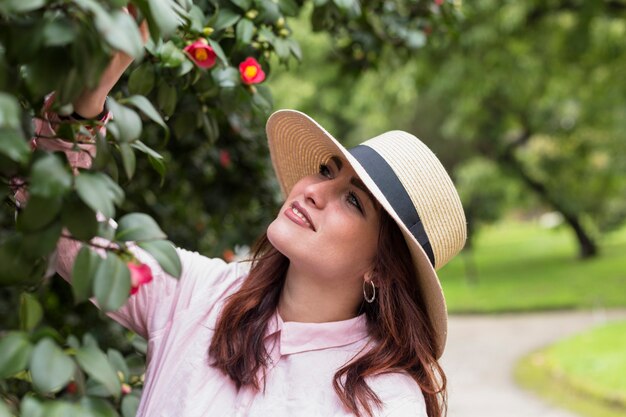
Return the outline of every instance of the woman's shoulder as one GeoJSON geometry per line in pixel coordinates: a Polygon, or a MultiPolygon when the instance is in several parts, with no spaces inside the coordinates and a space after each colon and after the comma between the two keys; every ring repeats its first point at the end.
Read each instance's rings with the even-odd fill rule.
{"type": "Polygon", "coordinates": [[[383,405],[381,411],[377,415],[384,417],[399,416],[408,415],[420,417],[426,417],[426,408],[423,394],[418,384],[408,373],[401,371],[380,374],[368,378],[367,382],[370,388],[377,394],[383,405]]]}
{"type": "Polygon", "coordinates": [[[186,304],[190,305],[197,301],[210,305],[215,302],[233,292],[237,289],[248,274],[250,269],[250,263],[243,261],[227,262],[220,258],[211,258],[194,251],[176,248],[182,265],[182,273],[177,290],[181,299],[187,299],[186,304]]]}

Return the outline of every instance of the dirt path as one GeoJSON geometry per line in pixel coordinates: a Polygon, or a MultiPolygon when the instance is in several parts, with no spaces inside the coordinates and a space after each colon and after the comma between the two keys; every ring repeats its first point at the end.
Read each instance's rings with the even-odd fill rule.
{"type": "Polygon", "coordinates": [[[578,417],[570,412],[554,408],[528,392],[522,390],[515,385],[512,373],[517,359],[529,352],[569,335],[613,319],[626,319],[626,310],[613,311],[585,311],[557,312],[490,316],[450,316],[449,337],[442,363],[447,374],[449,383],[449,417],[578,417]]]}

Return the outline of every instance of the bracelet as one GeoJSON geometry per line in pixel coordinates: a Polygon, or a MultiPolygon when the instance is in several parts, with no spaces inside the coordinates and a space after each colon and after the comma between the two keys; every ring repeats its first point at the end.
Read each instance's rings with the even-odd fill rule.
{"type": "Polygon", "coordinates": [[[109,110],[105,101],[103,108],[103,110],[97,115],[91,118],[88,118],[81,115],[75,111],[69,116],[63,116],[59,115],[60,120],[68,120],[72,119],[78,121],[99,121],[101,120],[108,114],[109,110]]]}

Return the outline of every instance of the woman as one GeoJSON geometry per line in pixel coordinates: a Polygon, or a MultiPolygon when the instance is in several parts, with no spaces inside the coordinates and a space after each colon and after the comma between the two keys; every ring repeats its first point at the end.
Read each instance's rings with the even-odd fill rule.
{"type": "MultiPolygon", "coordinates": [[[[266,125],[272,163],[287,200],[256,246],[251,262],[228,263],[179,249],[183,270],[180,282],[167,275],[149,255],[137,249],[137,257],[151,268],[155,280],[139,289],[121,309],[108,315],[148,340],[148,358],[145,385],[138,416],[420,416],[439,417],[445,413],[445,377],[437,361],[445,346],[447,323],[445,303],[435,269],[443,265],[461,249],[466,237],[465,221],[459,198],[447,173],[432,152],[414,136],[401,131],[387,132],[348,151],[310,117],[292,110],[274,112],[266,125]]],[[[103,108],[106,96],[131,60],[118,53],[97,89],[85,92],[74,104],[75,116],[108,120],[110,115],[103,108]]],[[[60,242],[57,271],[68,280],[78,244],[66,239],[60,242]]],[[[58,116],[48,112],[37,133],[53,134],[58,116]]],[[[66,150],[74,166],[89,166],[89,155],[66,150]]],[[[69,150],[69,144],[46,141],[38,146],[69,150]]]]}

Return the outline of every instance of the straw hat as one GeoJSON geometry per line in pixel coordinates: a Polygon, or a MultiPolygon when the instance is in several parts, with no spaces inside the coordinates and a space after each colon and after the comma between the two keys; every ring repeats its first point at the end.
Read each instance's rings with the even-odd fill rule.
{"type": "Polygon", "coordinates": [[[421,292],[431,322],[435,332],[436,356],[440,357],[444,350],[447,332],[447,313],[445,301],[436,270],[443,266],[462,249],[466,239],[466,221],[459,197],[449,176],[440,162],[431,150],[413,135],[402,131],[392,131],[384,133],[348,150],[308,115],[292,110],[280,110],[271,115],[266,126],[271,159],[283,193],[287,195],[296,182],[303,177],[317,172],[321,163],[325,163],[333,156],[339,156],[348,161],[364,184],[399,226],[410,250],[415,270],[415,278],[421,292]]]}

